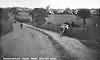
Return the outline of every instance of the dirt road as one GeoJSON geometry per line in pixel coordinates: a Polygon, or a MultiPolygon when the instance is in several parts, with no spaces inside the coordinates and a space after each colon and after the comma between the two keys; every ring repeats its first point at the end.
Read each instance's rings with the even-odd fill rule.
{"type": "MultiPolygon", "coordinates": [[[[56,44],[57,43],[61,46],[62,46],[64,50],[62,51],[64,51],[63,53],[60,49],[60,53],[61,52],[64,54],[61,56],[69,57],[69,60],[71,59],[74,60],[96,60],[95,57],[96,56],[95,53],[98,53],[96,51],[89,48],[80,42],[78,39],[72,38],[65,36],[59,37],[61,36],[57,33],[49,31],[35,27],[29,26],[27,24],[27,27],[32,29],[36,29],[42,32],[43,33],[48,35],[52,37],[54,40],[51,41],[56,44]]],[[[67,59],[66,57],[65,59],[67,59]]],[[[56,48],[56,47],[55,46],[55,48],[56,48]]]]}
{"type": "Polygon", "coordinates": [[[35,30],[27,28],[26,28],[24,25],[22,30],[21,31],[19,23],[16,24],[14,24],[14,28],[13,32],[10,33],[6,35],[1,38],[2,39],[2,43],[1,44],[3,48],[3,56],[10,56],[25,57],[52,57],[59,56],[57,51],[56,50],[53,46],[51,42],[49,41],[48,36],[45,35],[35,30]]]}

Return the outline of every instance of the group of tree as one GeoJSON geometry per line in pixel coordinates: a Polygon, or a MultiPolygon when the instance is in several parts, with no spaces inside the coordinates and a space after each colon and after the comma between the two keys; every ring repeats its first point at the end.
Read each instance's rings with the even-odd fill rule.
{"type": "Polygon", "coordinates": [[[65,8],[64,12],[63,13],[63,14],[67,14],[72,15],[73,13],[72,14],[73,10],[69,8],[65,8]]]}
{"type": "Polygon", "coordinates": [[[34,24],[39,25],[41,25],[45,23],[46,22],[45,17],[49,16],[48,15],[48,11],[46,9],[42,8],[35,8],[30,10],[32,11],[26,12],[22,10],[24,10],[24,8],[14,7],[10,9],[9,8],[9,12],[13,14],[16,21],[21,22],[21,23],[30,21],[29,17],[31,17],[32,19],[31,23],[34,25],[34,24]],[[22,11],[18,11],[21,9],[22,11]],[[29,16],[28,15],[29,13],[29,16]]]}
{"type": "MultiPolygon", "coordinates": [[[[91,14],[90,10],[92,9],[79,9],[76,15],[77,16],[83,19],[84,27],[86,24],[86,19],[90,17],[91,15],[91,14]]],[[[100,17],[100,9],[98,9],[94,10],[97,12],[95,16],[96,16],[100,17]]],[[[93,14],[93,16],[94,16],[94,15],[93,14]]]]}
{"type": "Polygon", "coordinates": [[[13,16],[15,18],[13,19],[21,23],[30,23],[31,21],[31,16],[29,16],[29,12],[23,11],[26,9],[24,8],[18,7],[14,7],[9,9],[9,14],[10,12],[12,16],[11,17],[13,16]]]}
{"type": "MultiPolygon", "coordinates": [[[[49,11],[47,11],[51,8],[50,7],[49,5],[46,9],[42,8],[35,8],[31,10],[33,11],[29,12],[29,14],[32,18],[32,24],[42,25],[43,24],[46,22],[45,17],[48,17],[49,11]]],[[[86,18],[89,18],[91,15],[90,9],[78,9],[78,11],[77,9],[71,10],[73,9],[67,8],[66,8],[63,13],[60,14],[69,14],[77,16],[83,19],[84,26],[86,23],[86,18]],[[76,12],[75,10],[77,10],[77,12],[77,15],[76,12]]],[[[16,7],[15,8],[11,8],[10,11],[12,11],[13,14],[17,15],[18,11],[16,7]]],[[[96,10],[98,11],[98,16],[100,16],[100,9],[96,10]]],[[[53,14],[58,14],[57,10],[52,11],[55,13],[53,14]]]]}
{"type": "Polygon", "coordinates": [[[100,7],[98,10],[98,15],[100,18],[100,7]]]}
{"type": "Polygon", "coordinates": [[[79,9],[77,13],[77,16],[83,19],[84,27],[86,24],[86,18],[88,18],[92,15],[91,14],[89,9],[79,9]]]}
{"type": "Polygon", "coordinates": [[[12,7],[14,8],[10,8],[9,11],[11,13],[14,15],[18,14],[16,13],[18,12],[16,7],[12,7]]]}
{"type": "Polygon", "coordinates": [[[18,12],[15,17],[16,21],[23,23],[31,23],[32,19],[32,17],[26,12],[18,12]]]}
{"type": "Polygon", "coordinates": [[[46,22],[45,17],[49,16],[48,15],[47,10],[42,8],[34,8],[30,14],[32,17],[32,24],[41,25],[45,23],[46,22]]]}

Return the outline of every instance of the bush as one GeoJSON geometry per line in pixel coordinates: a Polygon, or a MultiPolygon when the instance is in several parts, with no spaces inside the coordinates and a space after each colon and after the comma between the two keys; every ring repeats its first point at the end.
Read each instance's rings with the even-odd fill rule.
{"type": "Polygon", "coordinates": [[[15,17],[15,20],[19,21],[17,22],[21,22],[24,23],[22,22],[26,23],[30,23],[32,21],[32,17],[30,16],[29,15],[27,12],[18,12],[15,17]]]}
{"type": "Polygon", "coordinates": [[[45,19],[46,16],[47,18],[48,14],[46,10],[42,8],[36,8],[34,9],[33,9],[31,13],[32,17],[32,22],[33,26],[34,24],[38,25],[42,25],[45,24],[46,20],[45,19]]]}

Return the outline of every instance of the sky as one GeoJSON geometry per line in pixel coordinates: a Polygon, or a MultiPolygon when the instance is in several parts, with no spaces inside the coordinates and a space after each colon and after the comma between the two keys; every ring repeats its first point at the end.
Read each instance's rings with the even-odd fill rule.
{"type": "Polygon", "coordinates": [[[49,5],[51,9],[52,8],[57,8],[58,10],[58,8],[62,9],[67,8],[100,8],[100,0],[0,0],[0,7],[11,7],[15,6],[22,7],[35,8],[43,7],[44,8],[49,5]]]}

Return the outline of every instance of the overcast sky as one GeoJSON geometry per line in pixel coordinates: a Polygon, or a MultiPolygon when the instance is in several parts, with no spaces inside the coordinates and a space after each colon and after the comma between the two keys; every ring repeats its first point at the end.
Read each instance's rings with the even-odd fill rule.
{"type": "Polygon", "coordinates": [[[0,0],[0,7],[9,7],[16,6],[27,7],[31,8],[42,7],[47,7],[45,6],[50,5],[51,8],[67,8],[65,7],[70,8],[100,8],[100,0],[0,0]]]}

